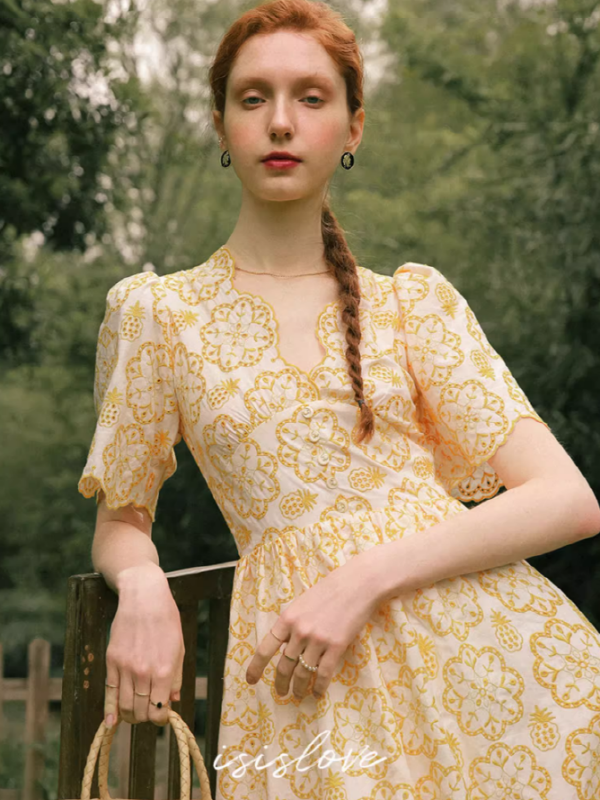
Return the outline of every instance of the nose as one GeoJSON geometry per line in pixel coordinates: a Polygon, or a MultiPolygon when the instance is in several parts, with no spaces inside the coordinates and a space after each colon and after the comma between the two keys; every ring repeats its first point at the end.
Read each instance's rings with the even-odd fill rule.
{"type": "Polygon", "coordinates": [[[278,137],[282,137],[293,132],[294,128],[294,122],[293,117],[292,104],[283,99],[279,99],[274,103],[272,116],[270,124],[270,130],[271,136],[274,132],[278,137]]]}

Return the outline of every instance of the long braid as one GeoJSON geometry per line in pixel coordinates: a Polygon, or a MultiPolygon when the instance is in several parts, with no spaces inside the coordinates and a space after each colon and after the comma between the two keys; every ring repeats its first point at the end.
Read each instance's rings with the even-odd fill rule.
{"type": "Polygon", "coordinates": [[[357,437],[359,443],[366,438],[369,442],[374,432],[374,414],[364,399],[364,390],[359,345],[362,337],[359,318],[359,308],[361,296],[356,262],[348,246],[342,229],[326,200],[323,205],[322,214],[322,233],[324,244],[326,261],[333,267],[335,277],[338,283],[342,310],[342,319],[346,327],[345,335],[347,346],[345,353],[355,398],[360,407],[360,422],[357,437]]]}

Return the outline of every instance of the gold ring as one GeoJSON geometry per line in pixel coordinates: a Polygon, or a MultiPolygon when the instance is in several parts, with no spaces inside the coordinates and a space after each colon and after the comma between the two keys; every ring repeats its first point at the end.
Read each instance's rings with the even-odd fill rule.
{"type": "Polygon", "coordinates": [[[112,688],[119,688],[119,686],[117,685],[113,685],[106,683],[105,682],[105,686],[112,688]]]}
{"type": "Polygon", "coordinates": [[[295,663],[299,660],[296,658],[294,658],[288,655],[284,652],[283,655],[288,659],[295,663]]]}
{"type": "Polygon", "coordinates": [[[139,696],[148,696],[149,698],[149,693],[140,693],[134,690],[134,693],[139,696]]]}
{"type": "Polygon", "coordinates": [[[284,640],[281,639],[274,634],[272,630],[270,630],[270,632],[279,642],[283,642],[284,640]]]}

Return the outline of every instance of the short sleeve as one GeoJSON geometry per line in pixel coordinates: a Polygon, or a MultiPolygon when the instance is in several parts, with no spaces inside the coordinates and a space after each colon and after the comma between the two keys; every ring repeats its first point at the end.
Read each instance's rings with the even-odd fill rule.
{"type": "Polygon", "coordinates": [[[548,427],[535,410],[500,356],[489,343],[478,321],[462,295],[437,269],[426,265],[407,263],[393,273],[393,282],[399,309],[398,331],[396,342],[398,356],[405,362],[417,389],[419,425],[424,435],[424,441],[434,454],[435,475],[449,493],[463,501],[479,501],[495,495],[503,484],[497,474],[487,462],[504,442],[520,418],[531,417],[548,427]]]}
{"type": "Polygon", "coordinates": [[[152,272],[143,272],[122,279],[108,291],[105,315],[99,331],[95,367],[94,400],[97,422],[86,464],[77,488],[86,499],[96,495],[98,503],[100,488],[104,491],[108,507],[114,509],[130,504],[146,508],[154,522],[158,494],[163,483],[176,471],[177,463],[173,447],[180,441],[179,414],[173,376],[173,363],[168,310],[161,304],[165,294],[159,276],[152,272]]]}

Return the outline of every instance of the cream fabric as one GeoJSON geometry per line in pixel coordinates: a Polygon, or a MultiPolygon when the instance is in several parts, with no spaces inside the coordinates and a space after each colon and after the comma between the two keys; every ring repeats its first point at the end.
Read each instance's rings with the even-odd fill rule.
{"type": "Polygon", "coordinates": [[[224,245],[198,266],[163,277],[144,272],[123,279],[110,290],[99,336],[94,391],[98,422],[78,490],[92,498],[102,486],[111,509],[133,502],[154,516],[160,487],[177,468],[173,447],[183,436],[228,524],[240,554],[234,581],[219,744],[224,763],[238,756],[281,760],[264,770],[250,763],[242,776],[239,759],[219,772],[218,800],[522,800],[590,800],[600,797],[600,635],[562,591],[525,561],[442,581],[385,602],[348,649],[323,699],[279,697],[274,689],[275,656],[256,686],[247,685],[244,672],[258,644],[293,598],[356,554],[375,545],[418,533],[450,516],[468,512],[461,501],[494,496],[502,484],[488,462],[522,416],[542,422],[499,355],[492,348],[465,299],[437,269],[408,262],[387,277],[358,266],[361,295],[361,359],[366,399],[376,415],[376,433],[370,443],[355,441],[359,412],[348,379],[341,311],[337,300],[321,310],[316,332],[327,354],[308,374],[280,357],[275,310],[261,296],[235,290],[233,256],[224,245]],[[363,754],[366,747],[385,760],[373,765],[313,764],[326,752],[363,754]],[[302,765],[275,777],[276,767],[301,755],[320,733],[322,744],[302,765]]]}

